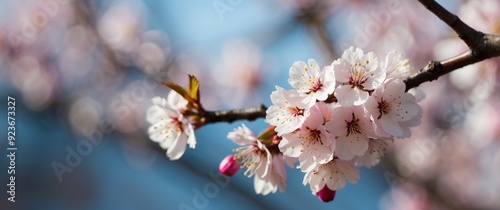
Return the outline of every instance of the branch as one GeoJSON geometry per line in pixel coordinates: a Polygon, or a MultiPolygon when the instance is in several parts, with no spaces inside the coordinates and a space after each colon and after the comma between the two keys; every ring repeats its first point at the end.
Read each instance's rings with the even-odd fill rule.
{"type": "Polygon", "coordinates": [[[466,24],[455,15],[450,12],[444,8],[438,3],[434,0],[418,0],[423,5],[430,11],[433,13],[451,28],[455,31],[464,42],[468,45],[470,49],[474,49],[474,48],[480,40],[476,39],[484,34],[477,31],[466,24]]]}
{"type": "Polygon", "coordinates": [[[235,121],[238,120],[246,120],[251,121],[255,120],[259,118],[265,118],[266,114],[266,110],[267,108],[263,105],[259,105],[261,106],[244,109],[231,110],[215,111],[207,111],[205,114],[205,124],[212,123],[222,122],[226,122],[230,123],[235,121]]]}
{"type": "Polygon", "coordinates": [[[482,61],[489,58],[500,56],[500,35],[486,34],[475,30],[463,22],[455,15],[449,12],[435,1],[433,0],[419,0],[427,9],[433,13],[454,30],[464,42],[468,45],[469,49],[467,52],[452,58],[442,61],[432,61],[417,73],[411,76],[404,81],[406,85],[406,90],[416,87],[425,82],[431,81],[435,80],[441,76],[459,68],[482,61]]]}
{"type": "Polygon", "coordinates": [[[316,1],[314,4],[306,8],[302,8],[299,15],[295,17],[299,22],[304,23],[306,27],[312,30],[308,30],[312,35],[316,36],[317,40],[324,50],[330,60],[334,59],[338,57],[334,48],[334,43],[328,33],[326,26],[325,20],[322,15],[327,7],[321,4],[320,1],[316,1]]]}

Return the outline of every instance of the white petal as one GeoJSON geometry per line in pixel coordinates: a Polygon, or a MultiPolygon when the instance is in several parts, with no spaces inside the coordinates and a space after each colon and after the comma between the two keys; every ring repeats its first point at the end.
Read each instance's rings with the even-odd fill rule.
{"type": "Polygon", "coordinates": [[[227,138],[239,145],[249,145],[254,143],[257,139],[257,138],[255,135],[246,125],[242,124],[240,127],[236,128],[231,132],[228,133],[227,138]]]}
{"type": "Polygon", "coordinates": [[[346,60],[341,59],[337,59],[331,65],[334,72],[335,79],[340,82],[343,83],[345,83],[349,81],[349,77],[351,76],[350,68],[350,64],[345,61],[346,60]]]}
{"type": "Polygon", "coordinates": [[[350,150],[352,154],[357,155],[359,156],[364,154],[367,151],[368,147],[368,138],[365,136],[361,134],[352,134],[350,135],[343,140],[346,141],[347,141],[349,149],[350,150]]]}
{"type": "Polygon", "coordinates": [[[395,121],[387,116],[383,116],[379,121],[381,126],[384,130],[385,131],[391,135],[397,137],[401,137],[403,133],[403,131],[400,125],[395,121]]]}
{"type": "Polygon", "coordinates": [[[188,136],[187,144],[188,144],[191,149],[194,149],[196,146],[196,138],[194,132],[194,130],[191,124],[187,124],[187,126],[184,126],[185,131],[188,136]]]}
{"type": "Polygon", "coordinates": [[[277,188],[277,187],[272,185],[272,184],[262,179],[257,176],[254,176],[254,188],[257,194],[267,195],[268,194],[272,192],[276,192],[277,188]]]}
{"type": "Polygon", "coordinates": [[[399,80],[393,80],[389,82],[385,88],[383,93],[382,94],[382,98],[388,101],[388,102],[392,102],[405,93],[405,83],[399,80]]]}
{"type": "Polygon", "coordinates": [[[159,121],[163,118],[167,118],[168,116],[168,115],[165,109],[155,105],[152,106],[148,108],[146,115],[146,120],[151,124],[155,123],[159,121]]]}
{"type": "Polygon", "coordinates": [[[172,145],[167,149],[167,157],[171,160],[176,160],[180,158],[184,153],[186,149],[187,144],[187,137],[188,136],[180,134],[178,138],[174,140],[172,145]]]}
{"type": "Polygon", "coordinates": [[[278,145],[281,152],[287,156],[292,157],[299,157],[302,152],[300,151],[303,149],[301,144],[302,140],[303,139],[296,138],[296,134],[285,134],[282,136],[283,138],[278,145]]]}
{"type": "Polygon", "coordinates": [[[181,96],[181,95],[176,92],[172,90],[173,91],[170,91],[168,96],[167,99],[168,103],[172,108],[176,110],[185,109],[188,103],[188,101],[181,96]]]}
{"type": "Polygon", "coordinates": [[[342,105],[343,106],[350,106],[354,105],[357,106],[363,104],[367,99],[369,95],[368,93],[357,88],[353,88],[349,85],[341,85],[336,89],[335,94],[338,100],[338,103],[342,105]]]}
{"type": "Polygon", "coordinates": [[[351,183],[356,183],[359,178],[359,171],[355,166],[350,163],[346,161],[338,160],[334,161],[337,165],[339,170],[344,174],[346,179],[351,183]]]}
{"type": "Polygon", "coordinates": [[[415,103],[403,103],[401,104],[394,104],[391,111],[387,116],[396,121],[405,121],[409,120],[418,115],[421,109],[419,105],[415,103]]]}
{"type": "Polygon", "coordinates": [[[339,137],[336,142],[335,154],[339,159],[344,160],[351,160],[355,155],[351,152],[350,148],[349,150],[350,145],[347,139],[344,138],[346,137],[339,137]]]}

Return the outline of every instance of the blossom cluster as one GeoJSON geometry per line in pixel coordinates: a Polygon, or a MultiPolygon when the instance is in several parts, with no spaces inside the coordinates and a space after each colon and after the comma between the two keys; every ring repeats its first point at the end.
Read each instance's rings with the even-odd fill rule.
{"type": "MultiPolygon", "coordinates": [[[[324,201],[332,201],[336,191],[344,187],[346,180],[354,184],[359,178],[359,172],[356,166],[372,167],[377,164],[395,138],[408,138],[411,134],[410,128],[419,125],[422,111],[414,94],[407,92],[403,79],[408,77],[410,73],[409,61],[400,54],[393,51],[386,56],[385,61],[379,62],[374,53],[364,53],[361,49],[352,47],[345,51],[341,57],[328,66],[322,67],[313,59],[294,62],[289,71],[289,83],[292,88],[288,90],[278,86],[271,94],[272,105],[267,110],[266,120],[274,129],[274,141],[258,138],[244,125],[228,134],[228,138],[239,144],[248,145],[237,154],[233,159],[245,167],[255,175],[256,191],[263,194],[276,191],[277,187],[284,191],[286,175],[284,168],[284,161],[293,165],[297,162],[300,170],[305,173],[303,184],[309,184],[311,191],[324,201]],[[273,189],[263,193],[259,188],[268,185],[265,189],[273,189]],[[272,149],[277,146],[277,150],[272,149]]],[[[270,135],[260,135],[266,137],[270,135]]]]}
{"type": "MultiPolygon", "coordinates": [[[[364,53],[361,49],[352,47],[344,51],[341,57],[330,65],[322,67],[313,59],[295,62],[290,69],[288,81],[292,89],[285,89],[278,86],[271,94],[272,105],[266,110],[266,122],[271,126],[259,135],[255,135],[244,123],[226,136],[241,147],[234,150],[235,154],[227,156],[221,163],[219,169],[222,174],[229,176],[235,175],[240,168],[246,168],[244,175],[254,178],[254,186],[256,193],[264,195],[276,192],[278,188],[283,192],[286,188],[286,176],[285,163],[291,167],[295,166],[305,173],[303,185],[309,184],[311,191],[323,201],[332,201],[338,189],[344,188],[347,181],[354,183],[360,178],[357,166],[371,167],[377,164],[395,138],[406,138],[411,136],[410,128],[420,124],[422,110],[412,90],[406,93],[406,86],[403,80],[411,74],[409,62],[403,55],[394,51],[387,54],[384,61],[379,62],[374,53],[364,53]]],[[[165,84],[175,90],[170,92],[167,100],[159,98],[152,99],[154,104],[148,111],[147,119],[151,124],[149,131],[150,138],[166,150],[167,155],[172,161],[181,158],[188,144],[193,149],[196,143],[194,129],[202,125],[205,111],[199,102],[198,80],[191,75],[187,92],[173,83],[165,84]]]]}

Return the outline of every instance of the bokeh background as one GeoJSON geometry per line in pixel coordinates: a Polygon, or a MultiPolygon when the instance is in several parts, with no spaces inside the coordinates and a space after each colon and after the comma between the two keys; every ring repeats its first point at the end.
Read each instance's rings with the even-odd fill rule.
{"type": "MultiPolygon", "coordinates": [[[[346,184],[332,203],[323,203],[302,184],[303,172],[288,168],[287,191],[265,196],[255,195],[253,181],[240,173],[230,179],[227,185],[218,186],[213,174],[218,174],[218,163],[236,147],[225,135],[243,122],[258,134],[267,127],[262,118],[253,122],[240,121],[207,125],[196,131],[197,149],[188,149],[179,161],[169,161],[161,149],[148,139],[145,113],[155,95],[166,97],[169,90],[161,82],[168,81],[186,85],[188,73],[200,79],[202,101],[205,108],[211,110],[246,108],[270,103],[269,96],[276,84],[287,88],[288,70],[294,61],[314,58],[322,65],[329,65],[346,47],[354,45],[376,53],[382,59],[390,50],[398,50],[409,58],[416,72],[430,60],[448,58],[468,50],[455,34],[416,1],[410,0],[272,0],[145,1],[105,0],[19,0],[0,2],[0,101],[0,134],[1,192],[0,209],[284,209],[500,209],[500,138],[499,59],[491,59],[456,71],[431,83],[420,85],[426,97],[421,103],[424,109],[422,125],[414,129],[412,139],[397,140],[386,158],[377,167],[362,170],[358,184],[346,184]],[[16,97],[16,203],[7,202],[7,96],[16,97]],[[58,176],[54,168],[63,164],[69,168],[58,176]],[[205,200],[200,200],[198,192],[204,193],[205,200]],[[79,157],[71,157],[75,150],[79,157]]],[[[470,0],[466,1],[438,1],[473,27],[488,33],[500,33],[500,1],[470,0]]]]}

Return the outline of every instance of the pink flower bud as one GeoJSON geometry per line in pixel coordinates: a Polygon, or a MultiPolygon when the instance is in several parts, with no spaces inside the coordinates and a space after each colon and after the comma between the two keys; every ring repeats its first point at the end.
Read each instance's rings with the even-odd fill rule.
{"type": "Polygon", "coordinates": [[[228,155],[222,160],[219,166],[219,170],[221,174],[228,176],[232,176],[237,173],[240,167],[240,164],[235,160],[234,155],[228,155]]]}
{"type": "Polygon", "coordinates": [[[336,192],[331,190],[325,185],[323,189],[318,192],[317,193],[318,198],[322,201],[325,202],[329,202],[333,200],[335,200],[334,199],[336,192]]]}

